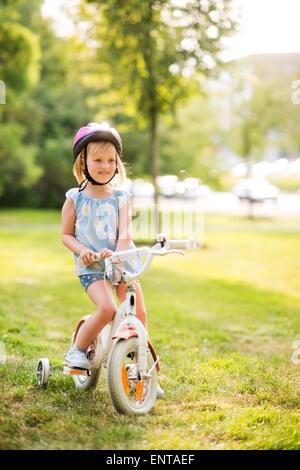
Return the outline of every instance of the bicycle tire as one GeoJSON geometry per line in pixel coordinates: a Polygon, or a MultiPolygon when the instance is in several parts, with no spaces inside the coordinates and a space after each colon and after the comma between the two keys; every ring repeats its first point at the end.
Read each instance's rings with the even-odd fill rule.
{"type": "Polygon", "coordinates": [[[137,358],[138,348],[138,341],[137,337],[132,337],[127,340],[119,340],[114,346],[109,356],[107,366],[107,381],[110,398],[116,411],[122,414],[144,414],[150,412],[155,404],[157,392],[157,379],[156,370],[153,366],[154,362],[151,352],[148,349],[147,356],[147,367],[149,371],[153,367],[151,374],[151,378],[144,381],[142,386],[143,392],[141,400],[136,396],[138,395],[137,388],[134,390],[139,379],[130,381],[130,386],[132,390],[127,394],[122,380],[122,371],[127,358],[132,354],[137,358]]]}
{"type": "MultiPolygon", "coordinates": [[[[87,376],[75,375],[72,376],[76,389],[84,391],[91,390],[95,389],[98,383],[100,376],[102,366],[102,362],[101,362],[98,367],[92,367],[90,370],[90,375],[87,376]]],[[[72,338],[72,344],[74,341],[74,337],[75,335],[73,333],[72,338]]],[[[78,330],[79,331],[80,327],[78,330]]]]}

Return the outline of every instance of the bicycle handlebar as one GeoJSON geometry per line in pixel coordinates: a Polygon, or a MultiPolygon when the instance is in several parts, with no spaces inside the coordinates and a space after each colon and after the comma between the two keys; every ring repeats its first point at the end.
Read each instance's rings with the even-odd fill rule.
{"type": "MultiPolygon", "coordinates": [[[[163,256],[172,253],[183,254],[185,253],[179,249],[193,249],[197,247],[197,242],[193,238],[182,240],[168,240],[164,237],[160,240],[158,235],[157,239],[160,241],[150,248],[148,247],[144,247],[120,251],[116,252],[109,257],[105,258],[105,271],[110,269],[110,265],[132,260],[146,258],[141,270],[137,273],[133,274],[122,270],[122,273],[126,280],[134,280],[142,276],[147,270],[154,255],[158,255],[163,256]]],[[[79,265],[83,267],[85,266],[79,258],[79,265]]],[[[100,259],[100,255],[98,252],[98,262],[100,259]]]]}
{"type": "Polygon", "coordinates": [[[164,236],[160,239],[158,235],[157,238],[158,242],[151,248],[145,247],[128,250],[120,251],[105,259],[106,270],[111,263],[115,263],[137,259],[146,258],[141,270],[135,274],[131,274],[126,271],[122,273],[125,280],[130,281],[137,279],[145,273],[149,267],[152,259],[154,255],[159,255],[161,256],[173,253],[184,255],[184,252],[177,248],[190,249],[196,248],[197,242],[192,238],[184,240],[167,240],[164,236]]]}
{"type": "Polygon", "coordinates": [[[148,247],[139,248],[132,250],[128,250],[114,253],[111,257],[106,258],[105,261],[106,270],[109,270],[111,265],[120,262],[128,261],[131,259],[137,259],[146,258],[144,262],[140,271],[136,273],[132,274],[125,270],[122,270],[122,275],[124,280],[128,282],[137,279],[143,275],[148,269],[151,261],[154,255],[158,255],[162,256],[171,253],[176,253],[184,255],[184,252],[176,249],[172,250],[168,250],[165,248],[161,248],[159,243],[150,248],[148,247]],[[132,253],[127,253],[130,251],[132,253]]]}
{"type": "Polygon", "coordinates": [[[193,238],[188,238],[190,239],[178,240],[166,240],[166,243],[169,248],[186,249],[194,249],[197,247],[197,243],[195,239],[193,238]]]}

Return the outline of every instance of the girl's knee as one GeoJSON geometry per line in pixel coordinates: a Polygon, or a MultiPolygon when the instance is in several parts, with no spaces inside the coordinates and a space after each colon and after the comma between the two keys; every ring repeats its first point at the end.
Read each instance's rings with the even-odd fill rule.
{"type": "Polygon", "coordinates": [[[115,308],[112,306],[106,305],[105,307],[102,303],[101,305],[98,305],[96,311],[96,315],[107,322],[107,323],[111,321],[113,319],[115,312],[115,308]]]}

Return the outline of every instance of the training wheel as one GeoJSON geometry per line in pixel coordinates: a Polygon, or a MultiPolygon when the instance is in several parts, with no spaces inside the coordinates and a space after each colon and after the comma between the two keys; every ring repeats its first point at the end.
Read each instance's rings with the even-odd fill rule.
{"type": "Polygon", "coordinates": [[[39,387],[46,386],[47,386],[49,380],[50,374],[50,367],[49,360],[46,358],[42,358],[40,359],[39,359],[37,367],[36,374],[37,383],[39,387]]]}

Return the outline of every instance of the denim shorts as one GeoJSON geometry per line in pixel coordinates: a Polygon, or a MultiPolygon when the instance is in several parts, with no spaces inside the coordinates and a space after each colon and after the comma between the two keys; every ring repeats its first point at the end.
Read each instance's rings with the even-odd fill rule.
{"type": "Polygon", "coordinates": [[[79,279],[81,283],[85,290],[86,291],[89,286],[94,282],[100,280],[104,280],[104,273],[101,272],[97,273],[93,273],[79,276],[79,279]]]}

